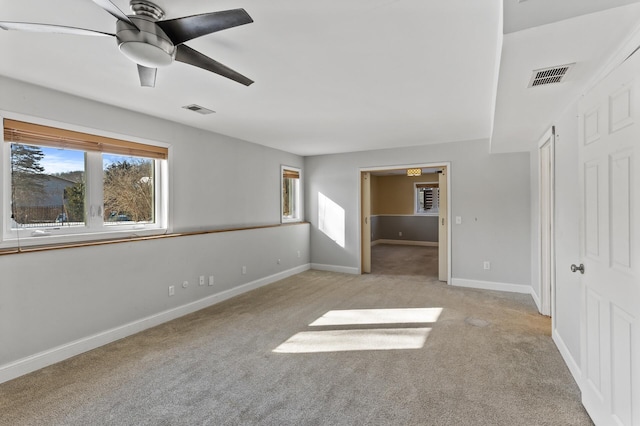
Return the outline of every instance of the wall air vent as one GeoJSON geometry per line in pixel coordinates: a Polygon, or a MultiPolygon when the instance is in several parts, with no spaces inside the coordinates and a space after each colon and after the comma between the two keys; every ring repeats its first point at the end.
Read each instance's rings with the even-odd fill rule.
{"type": "Polygon", "coordinates": [[[547,68],[535,70],[533,72],[528,86],[529,88],[539,86],[563,82],[566,76],[575,63],[569,64],[547,68]]]}
{"type": "Polygon", "coordinates": [[[195,104],[190,104],[192,105],[183,106],[182,108],[199,113],[200,114],[205,115],[215,113],[215,111],[211,110],[195,104]]]}

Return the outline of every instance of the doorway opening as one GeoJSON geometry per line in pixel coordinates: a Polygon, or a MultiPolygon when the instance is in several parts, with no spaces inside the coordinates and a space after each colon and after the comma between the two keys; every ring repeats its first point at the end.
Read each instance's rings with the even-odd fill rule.
{"type": "Polygon", "coordinates": [[[450,162],[378,167],[361,169],[360,201],[361,213],[360,217],[361,231],[361,273],[380,273],[390,275],[418,275],[449,283],[451,275],[450,266],[450,211],[449,207],[450,181],[450,162]]]}

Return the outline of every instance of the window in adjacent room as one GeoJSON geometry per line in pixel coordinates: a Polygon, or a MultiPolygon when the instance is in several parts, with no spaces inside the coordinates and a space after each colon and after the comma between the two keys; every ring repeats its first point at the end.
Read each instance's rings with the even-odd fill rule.
{"type": "Polygon", "coordinates": [[[431,213],[435,214],[439,212],[439,192],[438,183],[415,183],[415,214],[427,214],[431,213]]]}
{"type": "Polygon", "coordinates": [[[68,237],[81,234],[99,235],[118,231],[153,232],[167,227],[164,203],[166,196],[162,180],[166,175],[167,148],[153,145],[110,138],[13,120],[4,119],[4,159],[8,172],[4,175],[9,181],[4,203],[4,239],[26,242],[37,237],[68,237]]]}
{"type": "Polygon", "coordinates": [[[281,166],[281,185],[282,189],[281,196],[281,201],[282,223],[302,220],[301,215],[301,203],[300,190],[301,170],[297,168],[285,166],[281,166]]]}

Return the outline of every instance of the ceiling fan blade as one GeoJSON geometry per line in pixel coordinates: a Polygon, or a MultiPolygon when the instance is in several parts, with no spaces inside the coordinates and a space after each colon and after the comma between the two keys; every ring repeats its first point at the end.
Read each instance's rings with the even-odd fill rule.
{"type": "Polygon", "coordinates": [[[143,66],[139,64],[137,65],[141,86],[146,87],[155,87],[157,68],[151,68],[143,66]]]}
{"type": "Polygon", "coordinates": [[[34,32],[56,33],[96,36],[114,36],[114,34],[106,33],[87,29],[47,24],[0,21],[0,28],[7,30],[14,30],[34,32]]]}
{"type": "Polygon", "coordinates": [[[116,18],[125,22],[131,25],[136,28],[138,28],[128,17],[125,13],[120,10],[116,5],[109,0],[91,0],[96,4],[116,18]]]}
{"type": "Polygon", "coordinates": [[[231,10],[223,11],[202,14],[155,22],[167,35],[175,45],[178,45],[192,39],[208,34],[241,25],[252,23],[252,19],[244,9],[235,9],[231,10]]]}
{"type": "Polygon", "coordinates": [[[251,85],[254,81],[246,77],[220,63],[185,45],[177,45],[175,60],[207,70],[220,75],[247,86],[251,85]]]}

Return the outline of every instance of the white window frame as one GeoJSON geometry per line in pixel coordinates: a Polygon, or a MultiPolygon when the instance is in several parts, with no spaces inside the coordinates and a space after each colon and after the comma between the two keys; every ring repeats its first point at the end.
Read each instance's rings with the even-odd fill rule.
{"type": "Polygon", "coordinates": [[[168,231],[169,170],[168,160],[154,160],[154,196],[155,200],[154,223],[119,223],[115,225],[106,224],[101,217],[103,209],[102,174],[103,167],[102,156],[100,152],[85,151],[85,175],[87,176],[85,226],[71,226],[13,229],[11,225],[11,144],[4,141],[4,119],[10,119],[84,133],[118,139],[149,145],[168,148],[170,157],[171,149],[169,144],[67,124],[4,111],[0,111],[0,144],[0,167],[1,173],[0,198],[1,203],[0,218],[1,225],[0,248],[12,248],[39,245],[51,245],[95,240],[125,238],[163,234],[168,231]],[[92,177],[99,171],[100,175],[92,177]]]}
{"type": "Polygon", "coordinates": [[[414,182],[413,188],[414,194],[414,215],[429,216],[439,216],[439,209],[436,211],[419,211],[420,201],[418,195],[418,185],[423,185],[427,184],[434,185],[439,188],[438,182],[414,182]]]}
{"type": "Polygon", "coordinates": [[[302,189],[302,171],[300,168],[291,166],[281,165],[280,172],[280,209],[281,223],[287,223],[302,222],[303,215],[302,196],[301,197],[302,189]],[[284,181],[284,174],[285,170],[297,172],[299,176],[295,193],[295,207],[296,205],[295,214],[291,217],[284,217],[284,195],[283,191],[284,181]]]}

